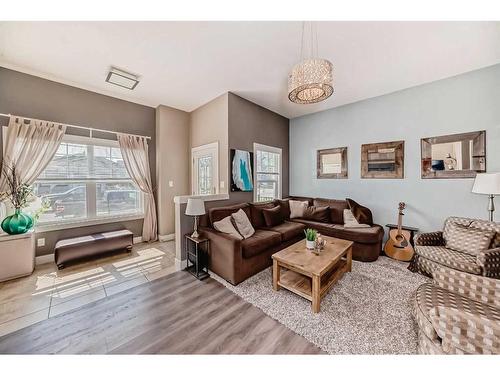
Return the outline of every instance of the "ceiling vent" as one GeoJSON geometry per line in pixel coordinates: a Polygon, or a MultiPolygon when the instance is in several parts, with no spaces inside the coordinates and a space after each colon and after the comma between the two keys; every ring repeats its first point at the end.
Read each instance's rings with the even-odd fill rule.
{"type": "Polygon", "coordinates": [[[127,89],[132,90],[136,87],[139,82],[139,76],[132,74],[116,68],[112,67],[109,72],[106,78],[106,82],[122,87],[127,89]]]}

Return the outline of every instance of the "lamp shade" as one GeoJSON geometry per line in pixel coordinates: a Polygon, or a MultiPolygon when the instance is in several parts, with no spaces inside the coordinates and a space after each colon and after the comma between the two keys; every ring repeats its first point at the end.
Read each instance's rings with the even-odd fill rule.
{"type": "Polygon", "coordinates": [[[500,173],[478,173],[475,178],[474,184],[472,190],[473,193],[481,194],[494,195],[500,195],[500,173]]]}
{"type": "Polygon", "coordinates": [[[185,214],[189,216],[200,216],[205,214],[205,209],[204,202],[202,199],[194,198],[188,198],[185,214]]]}

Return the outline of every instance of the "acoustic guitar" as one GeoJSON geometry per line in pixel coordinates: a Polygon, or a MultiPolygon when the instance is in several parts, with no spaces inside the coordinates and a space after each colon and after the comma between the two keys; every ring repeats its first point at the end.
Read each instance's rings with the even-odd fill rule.
{"type": "Polygon", "coordinates": [[[385,254],[394,259],[402,261],[410,261],[414,254],[414,250],[410,242],[411,235],[410,231],[404,230],[402,228],[402,218],[404,215],[403,211],[405,208],[405,202],[400,202],[398,211],[398,224],[397,229],[391,229],[389,232],[389,237],[385,244],[384,249],[385,254]]]}

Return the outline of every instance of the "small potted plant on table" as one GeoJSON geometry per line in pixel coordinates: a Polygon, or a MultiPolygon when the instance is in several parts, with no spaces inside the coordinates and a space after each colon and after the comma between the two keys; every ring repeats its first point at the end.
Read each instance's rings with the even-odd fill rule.
{"type": "Polygon", "coordinates": [[[317,230],[316,230],[309,228],[305,230],[304,231],[306,238],[306,248],[310,250],[314,250],[318,233],[317,230]]]}

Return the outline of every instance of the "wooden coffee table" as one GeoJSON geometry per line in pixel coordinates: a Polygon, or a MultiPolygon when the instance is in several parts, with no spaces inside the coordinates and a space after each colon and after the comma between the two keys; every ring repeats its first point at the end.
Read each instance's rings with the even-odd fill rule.
{"type": "Polygon", "coordinates": [[[351,271],[352,261],[352,241],[343,240],[331,237],[323,236],[327,243],[322,251],[318,256],[305,248],[305,241],[300,241],[272,255],[273,261],[273,288],[277,291],[282,287],[307,299],[312,302],[312,311],[317,314],[320,310],[320,304],[321,300],[335,283],[341,278],[344,273],[351,271]]]}

